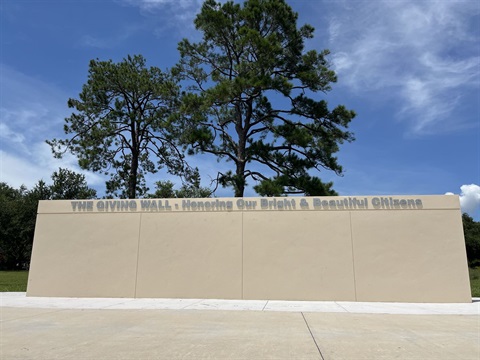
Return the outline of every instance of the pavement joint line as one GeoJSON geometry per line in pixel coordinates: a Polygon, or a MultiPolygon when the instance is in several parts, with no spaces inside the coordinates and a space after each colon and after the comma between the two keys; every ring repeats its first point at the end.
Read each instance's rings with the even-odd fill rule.
{"type": "Polygon", "coordinates": [[[266,310],[265,309],[269,302],[269,301],[268,299],[262,309],[262,312],[266,310]]]}
{"type": "MultiPolygon", "coordinates": [[[[50,309],[53,311],[48,311],[41,313],[37,314],[18,317],[6,320],[0,319],[0,324],[3,324],[8,322],[15,321],[20,319],[24,319],[33,318],[46,315],[47,314],[57,313],[67,311],[73,309],[61,308],[47,308],[45,309],[50,309]]],[[[3,312],[3,307],[2,309],[2,314],[3,312]]],[[[3,359],[1,356],[0,359],[3,359]]],[[[1,335],[1,330],[0,333],[1,335]]]]}
{"type": "Polygon", "coordinates": [[[335,304],[344,310],[345,312],[350,313],[350,311],[346,308],[342,306],[339,302],[335,301],[335,304]]]}
{"type": "Polygon", "coordinates": [[[102,309],[107,309],[114,306],[124,305],[125,304],[130,303],[134,300],[127,300],[125,301],[124,301],[117,303],[104,306],[102,309]]]}
{"type": "Polygon", "coordinates": [[[186,309],[191,306],[195,305],[204,301],[205,301],[205,299],[201,299],[201,300],[195,302],[187,305],[181,308],[182,310],[186,309]]]}
{"type": "Polygon", "coordinates": [[[320,348],[315,338],[305,317],[303,312],[301,312],[301,314],[303,318],[309,332],[316,346],[322,360],[325,360],[322,353],[320,348]]]}

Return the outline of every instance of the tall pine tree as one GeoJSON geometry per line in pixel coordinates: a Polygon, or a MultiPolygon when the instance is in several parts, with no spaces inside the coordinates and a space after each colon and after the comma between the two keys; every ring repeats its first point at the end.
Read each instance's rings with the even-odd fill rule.
{"type": "Polygon", "coordinates": [[[346,129],[356,113],[340,105],[331,110],[320,96],[331,90],[331,84],[337,81],[336,74],[330,68],[327,58],[329,51],[304,50],[304,41],[313,37],[314,29],[309,25],[297,27],[298,16],[284,0],[247,0],[242,5],[229,1],[224,4],[206,0],[195,20],[195,27],[203,33],[203,40],[195,44],[184,38],[178,45],[181,57],[177,70],[190,86],[183,97],[184,124],[183,141],[190,146],[191,153],[208,153],[232,163],[234,169],[217,175],[221,185],[233,188],[236,197],[243,197],[247,180],[251,179],[257,184],[254,188],[260,195],[276,195],[298,193],[309,195],[333,195],[332,183],[323,183],[318,177],[311,175],[312,171],[326,169],[342,175],[342,169],[334,155],[343,141],[354,141],[353,134],[346,129]]]}

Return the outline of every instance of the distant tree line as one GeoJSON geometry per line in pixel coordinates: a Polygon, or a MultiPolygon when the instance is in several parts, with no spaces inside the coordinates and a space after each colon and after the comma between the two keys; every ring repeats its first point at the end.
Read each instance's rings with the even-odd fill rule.
{"type": "Polygon", "coordinates": [[[16,189],[3,182],[0,183],[0,270],[26,269],[29,265],[39,200],[82,199],[91,199],[96,197],[96,190],[87,186],[84,175],[78,174],[70,170],[61,168],[51,175],[52,183],[47,185],[43,180],[39,180],[32,189],[28,189],[24,186],[16,189]]]}
{"type": "Polygon", "coordinates": [[[465,213],[462,216],[463,225],[465,240],[467,256],[470,267],[480,266],[480,222],[476,222],[472,217],[465,213]]]}

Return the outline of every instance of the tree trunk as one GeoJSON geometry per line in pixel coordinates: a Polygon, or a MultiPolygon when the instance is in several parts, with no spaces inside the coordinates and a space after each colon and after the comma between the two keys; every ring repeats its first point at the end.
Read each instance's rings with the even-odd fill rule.
{"type": "MultiPolygon", "coordinates": [[[[235,129],[237,133],[238,137],[237,157],[236,164],[235,189],[235,197],[244,197],[245,181],[246,153],[246,149],[247,131],[242,114],[241,107],[238,102],[235,107],[236,113],[235,129]]],[[[249,121],[248,117],[244,120],[249,121]]]]}
{"type": "Polygon", "coordinates": [[[137,176],[138,168],[138,153],[136,152],[132,152],[132,158],[131,165],[128,182],[128,198],[133,199],[137,198],[136,197],[137,176]]]}
{"type": "Polygon", "coordinates": [[[244,195],[245,183],[244,173],[245,169],[245,162],[243,161],[238,161],[236,167],[235,189],[235,197],[243,197],[244,195]]]}

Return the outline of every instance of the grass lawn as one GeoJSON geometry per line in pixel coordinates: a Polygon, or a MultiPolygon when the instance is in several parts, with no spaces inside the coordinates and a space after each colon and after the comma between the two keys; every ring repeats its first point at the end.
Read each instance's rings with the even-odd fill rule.
{"type": "MultiPolygon", "coordinates": [[[[26,292],[28,276],[28,271],[0,271],[0,292],[26,292]]],[[[480,266],[473,268],[469,268],[471,289],[472,293],[472,297],[480,297],[480,266]]]]}
{"type": "Polygon", "coordinates": [[[0,292],[26,292],[28,276],[28,271],[0,271],[0,292]]]}
{"type": "Polygon", "coordinates": [[[473,268],[469,268],[470,278],[470,282],[472,294],[472,297],[480,297],[480,266],[473,268]]]}

